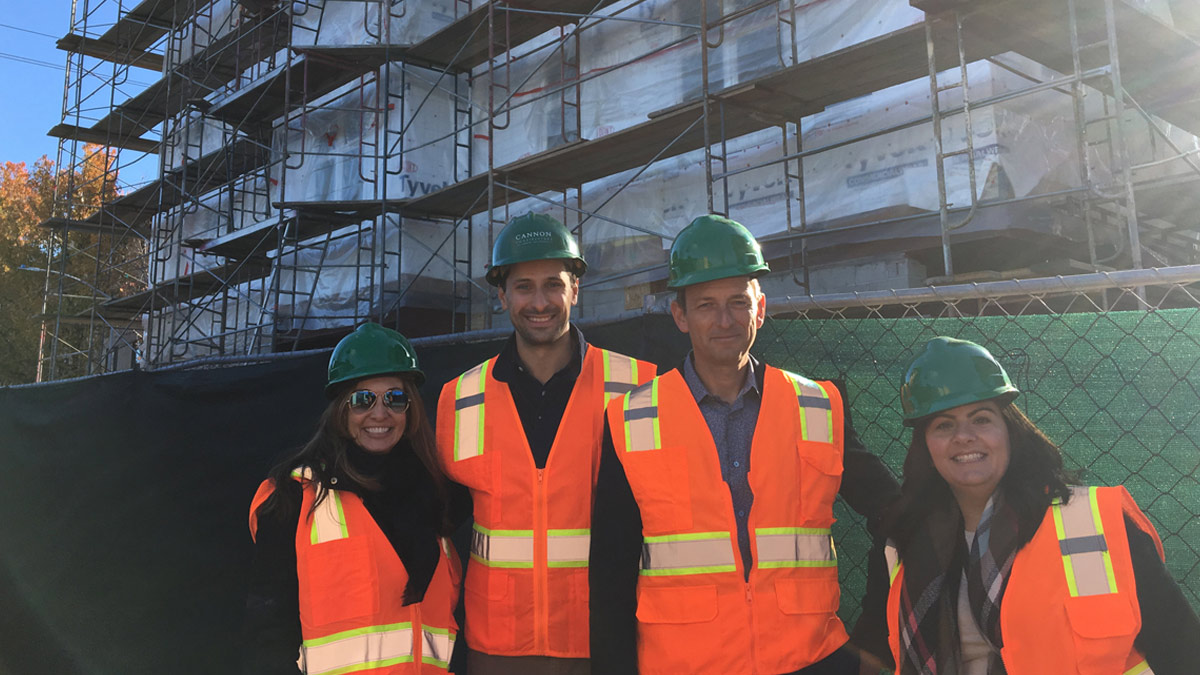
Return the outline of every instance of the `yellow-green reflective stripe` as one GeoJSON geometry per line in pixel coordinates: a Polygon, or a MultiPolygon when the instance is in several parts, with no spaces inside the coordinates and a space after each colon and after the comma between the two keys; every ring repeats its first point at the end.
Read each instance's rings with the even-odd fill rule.
{"type": "Polygon", "coordinates": [[[1072,498],[1068,504],[1054,503],[1051,509],[1059,542],[1069,594],[1074,597],[1117,593],[1116,581],[1099,511],[1096,488],[1072,487],[1072,498]]]}
{"type": "Polygon", "coordinates": [[[443,668],[447,668],[453,648],[455,636],[450,634],[448,629],[438,628],[422,625],[423,644],[422,653],[422,662],[443,668]]]}
{"type": "Polygon", "coordinates": [[[339,491],[335,490],[328,490],[326,496],[313,512],[310,538],[311,544],[318,544],[349,537],[342,503],[339,491]]]}
{"type": "Polygon", "coordinates": [[[730,534],[723,532],[706,532],[644,537],[641,561],[641,573],[645,575],[692,574],[732,571],[737,568],[730,534]]]}
{"type": "Polygon", "coordinates": [[[758,566],[762,568],[807,567],[836,567],[836,556],[832,545],[831,530],[827,528],[761,528],[755,530],[756,547],[758,566]]]}
{"type": "Polygon", "coordinates": [[[491,530],[476,523],[473,526],[471,549],[471,558],[485,565],[493,567],[526,568],[533,566],[533,530],[491,530]]]}
{"type": "Polygon", "coordinates": [[[658,379],[654,378],[651,382],[636,389],[626,395],[623,406],[625,447],[626,451],[643,451],[661,448],[660,426],[658,408],[658,379]]]}
{"type": "Polygon", "coordinates": [[[1123,675],[1153,675],[1153,672],[1146,661],[1144,660],[1123,673],[1123,675]]]}
{"type": "Polygon", "coordinates": [[[721,565],[701,567],[688,567],[665,569],[644,569],[640,570],[640,574],[644,576],[660,576],[691,575],[732,572],[736,571],[736,565],[731,564],[729,565],[721,565]]]}
{"type": "Polygon", "coordinates": [[[378,661],[371,661],[326,671],[316,671],[310,670],[304,671],[309,675],[345,675],[352,673],[360,672],[382,668],[386,668],[406,663],[410,663],[414,660],[412,655],[408,655],[401,657],[378,661]]]}
{"type": "Polygon", "coordinates": [[[604,376],[604,395],[606,404],[612,399],[627,393],[636,387],[638,379],[637,375],[638,365],[635,359],[602,349],[604,376]]]}
{"type": "Polygon", "coordinates": [[[801,436],[804,440],[829,443],[833,441],[832,431],[833,427],[832,412],[832,405],[828,395],[821,386],[810,380],[794,373],[783,371],[793,386],[797,399],[800,412],[801,436]]]}
{"type": "Polygon", "coordinates": [[[360,628],[302,641],[300,653],[300,666],[309,675],[336,675],[412,661],[413,655],[413,634],[411,622],[360,628]]]}
{"type": "Polygon", "coordinates": [[[549,567],[587,567],[590,544],[590,529],[552,529],[547,531],[547,559],[549,567]]]}
{"type": "Polygon", "coordinates": [[[483,453],[485,409],[484,399],[488,362],[485,362],[462,374],[458,379],[455,392],[455,428],[454,455],[456,461],[476,457],[483,453]]]}

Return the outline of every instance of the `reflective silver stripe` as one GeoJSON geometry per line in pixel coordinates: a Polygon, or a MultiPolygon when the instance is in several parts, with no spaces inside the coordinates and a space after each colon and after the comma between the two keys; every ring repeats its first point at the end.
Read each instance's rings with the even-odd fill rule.
{"type": "Polygon", "coordinates": [[[653,450],[661,447],[660,428],[657,403],[658,393],[658,377],[637,388],[625,396],[623,408],[625,445],[626,452],[653,450]]]}
{"type": "Polygon", "coordinates": [[[762,568],[797,567],[836,567],[836,556],[829,528],[761,528],[755,530],[758,566],[762,568]]]}
{"type": "Polygon", "coordinates": [[[317,675],[334,672],[347,673],[389,666],[413,661],[413,634],[411,622],[378,626],[373,626],[341,632],[320,638],[304,640],[300,649],[299,668],[308,675],[317,675]]]}
{"type": "Polygon", "coordinates": [[[340,491],[331,489],[326,492],[326,496],[311,514],[312,523],[310,541],[314,545],[349,537],[340,491]]]}
{"type": "Polygon", "coordinates": [[[640,574],[649,576],[701,574],[736,571],[736,565],[731,537],[726,531],[644,537],[640,574]]]}
{"type": "Polygon", "coordinates": [[[885,546],[884,552],[888,570],[889,578],[889,585],[895,582],[896,577],[902,565],[898,554],[898,550],[893,542],[889,539],[885,546]]]}
{"type": "Polygon", "coordinates": [[[1051,507],[1069,592],[1072,597],[1109,594],[1118,592],[1116,581],[1100,515],[1095,487],[1073,487],[1071,499],[1065,506],[1057,500],[1051,507]]]}
{"type": "Polygon", "coordinates": [[[633,358],[606,350],[602,350],[604,381],[605,403],[618,396],[623,395],[636,387],[638,380],[638,362],[633,358]]]}
{"type": "Polygon", "coordinates": [[[786,371],[782,371],[792,384],[798,401],[801,426],[801,436],[803,440],[828,443],[833,443],[833,434],[832,405],[828,395],[820,385],[802,376],[786,371]]]}
{"type": "Polygon", "coordinates": [[[484,433],[484,393],[487,376],[487,369],[489,362],[485,362],[461,374],[457,381],[455,392],[455,412],[454,457],[456,461],[477,457],[483,453],[484,433]]]}
{"type": "Polygon", "coordinates": [[[471,549],[471,558],[489,567],[532,568],[534,560],[534,543],[532,530],[491,530],[476,523],[473,526],[471,549]]]}
{"type": "Polygon", "coordinates": [[[590,529],[571,529],[569,530],[549,530],[547,540],[547,563],[549,567],[586,567],[588,562],[590,543],[590,529]]]}
{"type": "Polygon", "coordinates": [[[448,630],[422,625],[423,640],[422,651],[422,662],[444,668],[448,667],[449,662],[456,636],[450,634],[448,630]]]}

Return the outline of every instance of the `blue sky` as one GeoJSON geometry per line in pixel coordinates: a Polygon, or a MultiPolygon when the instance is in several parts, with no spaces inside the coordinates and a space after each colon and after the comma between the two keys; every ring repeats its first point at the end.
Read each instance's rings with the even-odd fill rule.
{"type": "MultiPolygon", "coordinates": [[[[68,33],[71,27],[71,0],[0,0],[0,7],[11,8],[19,6],[21,11],[0,13],[0,81],[5,88],[0,100],[0,161],[24,162],[30,165],[44,154],[56,160],[58,140],[47,135],[47,131],[61,121],[65,80],[66,53],[55,48],[57,40],[68,33]]],[[[152,156],[121,172],[122,183],[139,183],[155,176],[158,162],[152,156]]],[[[158,78],[153,72],[134,69],[129,78],[145,85],[158,78]]],[[[123,165],[137,157],[130,152],[130,157],[121,156],[123,165]]],[[[92,0],[91,5],[116,6],[115,2],[102,3],[92,0]]],[[[93,25],[95,32],[101,32],[105,26],[93,25]]],[[[99,12],[93,15],[99,23],[99,12]]]]}
{"type": "Polygon", "coordinates": [[[0,78],[6,93],[0,100],[0,160],[31,163],[44,153],[54,160],[57,150],[57,140],[46,135],[47,131],[60,121],[63,95],[66,54],[55,48],[56,39],[68,33],[70,25],[70,0],[6,0],[1,4],[13,8],[19,6],[21,11],[0,13],[0,78]]]}

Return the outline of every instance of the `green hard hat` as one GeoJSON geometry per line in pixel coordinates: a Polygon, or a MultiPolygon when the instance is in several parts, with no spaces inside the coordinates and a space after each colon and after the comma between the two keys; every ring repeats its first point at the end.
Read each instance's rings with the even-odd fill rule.
{"type": "Polygon", "coordinates": [[[718,279],[741,276],[757,277],[768,272],[769,268],[763,258],[761,247],[750,232],[742,225],[730,219],[714,215],[705,215],[697,218],[681,231],[675,239],[670,252],[667,289],[675,289],[718,279]]]}
{"type": "Polygon", "coordinates": [[[1002,398],[996,402],[1002,406],[1015,398],[1019,391],[1012,383],[1004,369],[988,350],[974,342],[939,336],[929,341],[922,352],[909,367],[900,393],[905,425],[912,426],[923,417],[962,405],[992,399],[1002,398]]]}
{"type": "Polygon", "coordinates": [[[370,377],[391,374],[411,374],[419,387],[425,382],[425,376],[419,368],[416,353],[407,339],[400,332],[369,322],[363,324],[336,345],[331,355],[328,367],[328,378],[324,393],[332,399],[336,384],[370,377]]]}
{"type": "Polygon", "coordinates": [[[577,276],[582,276],[587,271],[587,265],[581,253],[579,245],[566,227],[553,217],[543,214],[527,213],[512,219],[496,238],[493,247],[491,262],[485,278],[492,286],[500,286],[507,266],[523,262],[552,259],[561,259],[569,263],[568,269],[577,276]]]}

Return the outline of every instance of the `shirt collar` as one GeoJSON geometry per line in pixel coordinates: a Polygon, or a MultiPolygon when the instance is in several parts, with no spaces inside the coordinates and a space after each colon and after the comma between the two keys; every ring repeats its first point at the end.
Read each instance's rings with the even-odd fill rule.
{"type": "MultiPolygon", "coordinates": [[[[696,402],[699,403],[710,396],[717,400],[721,400],[707,389],[694,367],[693,358],[693,353],[689,352],[684,361],[682,370],[683,376],[696,402]]],[[[748,373],[734,401],[742,398],[752,390],[756,395],[761,396],[761,392],[758,386],[756,372],[758,368],[758,361],[750,354],[748,373]]]]}
{"type": "MultiPolygon", "coordinates": [[[[512,381],[524,367],[517,350],[515,331],[508,338],[498,356],[493,368],[493,377],[499,381],[508,383],[512,381]]],[[[578,349],[573,352],[571,360],[556,375],[565,371],[569,371],[577,373],[581,371],[583,361],[588,345],[581,331],[575,324],[570,323],[569,331],[578,349]]]]}

